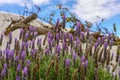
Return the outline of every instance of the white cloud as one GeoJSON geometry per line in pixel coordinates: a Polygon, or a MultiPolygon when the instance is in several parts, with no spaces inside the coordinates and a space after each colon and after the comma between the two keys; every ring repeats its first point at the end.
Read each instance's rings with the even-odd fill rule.
{"type": "Polygon", "coordinates": [[[49,0],[0,0],[0,5],[7,4],[16,4],[21,6],[25,5],[24,4],[25,1],[27,5],[31,4],[32,2],[32,4],[41,5],[47,4],[51,1],[49,0]]]}
{"type": "Polygon", "coordinates": [[[76,13],[79,18],[83,20],[87,20],[93,22],[97,21],[96,20],[96,16],[100,16],[99,17],[107,19],[114,16],[118,14],[120,14],[120,2],[117,2],[120,0],[76,0],[76,4],[73,5],[73,10],[72,11],[76,13]]]}

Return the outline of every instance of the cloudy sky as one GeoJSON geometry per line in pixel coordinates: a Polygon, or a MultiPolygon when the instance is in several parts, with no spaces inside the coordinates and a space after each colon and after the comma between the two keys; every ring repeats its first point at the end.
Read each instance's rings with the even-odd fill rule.
{"type": "Polygon", "coordinates": [[[118,34],[120,34],[119,32],[120,28],[119,29],[120,25],[120,0],[0,0],[0,11],[6,11],[14,13],[19,13],[21,10],[21,13],[24,9],[24,5],[26,4],[23,3],[27,3],[26,5],[29,6],[30,9],[31,5],[35,4],[39,6],[44,14],[48,14],[50,12],[55,10],[55,6],[58,4],[63,4],[65,6],[69,7],[71,12],[74,12],[77,16],[77,17],[83,21],[88,20],[86,21],[95,22],[99,19],[95,16],[99,16],[102,20],[103,17],[105,20],[103,23],[103,26],[108,28],[110,31],[112,28],[112,24],[115,23],[116,23],[118,30],[118,34]]]}

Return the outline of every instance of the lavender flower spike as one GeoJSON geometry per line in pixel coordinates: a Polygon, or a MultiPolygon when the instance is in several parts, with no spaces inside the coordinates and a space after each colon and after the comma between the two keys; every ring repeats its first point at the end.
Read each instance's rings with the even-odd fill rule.
{"type": "Polygon", "coordinates": [[[20,80],[20,76],[16,76],[16,80],[20,80]]]}
{"type": "Polygon", "coordinates": [[[83,62],[85,61],[85,56],[84,55],[82,56],[80,61],[83,62]]]}
{"type": "Polygon", "coordinates": [[[73,58],[73,60],[75,60],[77,56],[78,55],[74,52],[72,56],[73,58]]]}
{"type": "Polygon", "coordinates": [[[66,59],[65,62],[65,66],[68,67],[70,66],[70,59],[66,59]]]}
{"type": "Polygon", "coordinates": [[[20,63],[19,65],[18,63],[17,69],[18,73],[20,71],[21,67],[20,63]]]}
{"type": "Polygon", "coordinates": [[[25,66],[22,72],[23,75],[27,75],[28,71],[28,68],[25,66]]]}
{"type": "Polygon", "coordinates": [[[84,63],[84,64],[85,69],[88,65],[88,61],[87,59],[84,63]]]}

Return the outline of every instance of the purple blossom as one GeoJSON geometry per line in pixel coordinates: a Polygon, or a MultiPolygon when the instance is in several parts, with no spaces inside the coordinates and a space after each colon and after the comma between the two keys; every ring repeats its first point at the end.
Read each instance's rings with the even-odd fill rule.
{"type": "Polygon", "coordinates": [[[28,49],[28,42],[26,42],[25,47],[26,45],[26,49],[28,49]]]}
{"type": "Polygon", "coordinates": [[[80,62],[83,62],[85,61],[85,56],[83,54],[80,60],[82,61],[80,62]]]}
{"type": "Polygon", "coordinates": [[[59,40],[59,33],[56,33],[56,40],[59,40]]]}
{"type": "Polygon", "coordinates": [[[102,38],[102,39],[103,44],[106,38],[105,34],[102,38]]]}
{"type": "Polygon", "coordinates": [[[70,66],[70,59],[66,59],[65,62],[65,66],[68,67],[70,66]]]}
{"type": "Polygon", "coordinates": [[[34,32],[34,33],[35,38],[38,34],[38,32],[34,32]]]}
{"type": "Polygon", "coordinates": [[[63,34],[61,30],[59,33],[60,39],[62,39],[63,34]]]}
{"type": "Polygon", "coordinates": [[[104,48],[106,49],[108,45],[108,43],[106,42],[104,42],[104,48]]]}
{"type": "Polygon", "coordinates": [[[32,26],[30,26],[29,29],[29,31],[34,32],[36,31],[36,28],[32,26]]]}
{"type": "Polygon", "coordinates": [[[22,41],[22,51],[24,48],[25,44],[26,43],[22,41]]]}
{"type": "Polygon", "coordinates": [[[50,49],[51,47],[51,40],[52,39],[48,38],[48,43],[50,49]]]}
{"type": "Polygon", "coordinates": [[[77,55],[75,52],[74,52],[72,56],[74,60],[76,59],[77,55]]]}
{"type": "Polygon", "coordinates": [[[1,76],[5,76],[6,72],[6,69],[3,69],[1,73],[1,76]]]}
{"type": "Polygon", "coordinates": [[[20,80],[20,76],[16,76],[16,80],[20,80]]]}
{"type": "Polygon", "coordinates": [[[12,39],[12,32],[10,32],[9,35],[9,39],[12,39]]]}
{"type": "Polygon", "coordinates": [[[56,52],[59,56],[60,52],[60,46],[58,44],[56,47],[56,52]]]}
{"type": "Polygon", "coordinates": [[[25,66],[22,72],[23,75],[27,75],[28,71],[28,68],[25,66]]]}
{"type": "Polygon", "coordinates": [[[22,51],[21,55],[22,59],[24,59],[26,55],[25,51],[22,51]]]}
{"type": "Polygon", "coordinates": [[[10,57],[14,57],[14,50],[11,50],[10,53],[10,57]]]}
{"type": "Polygon", "coordinates": [[[94,45],[95,50],[96,50],[99,44],[97,41],[94,45]]]}
{"type": "Polygon", "coordinates": [[[64,36],[64,41],[66,42],[67,37],[67,33],[64,32],[63,38],[64,36]]]}
{"type": "Polygon", "coordinates": [[[51,42],[51,46],[54,47],[55,43],[55,42],[54,38],[51,42]]]}
{"type": "Polygon", "coordinates": [[[73,40],[73,35],[71,34],[67,34],[69,35],[69,39],[71,43],[73,40]]]}
{"type": "Polygon", "coordinates": [[[21,67],[20,63],[19,65],[18,63],[17,69],[18,73],[20,71],[21,67]]]}
{"type": "Polygon", "coordinates": [[[84,38],[84,32],[82,30],[81,35],[82,41],[84,38]]]}
{"type": "Polygon", "coordinates": [[[42,38],[41,40],[41,38],[37,38],[37,45],[41,45],[42,38]]]}
{"type": "Polygon", "coordinates": [[[101,38],[99,37],[97,42],[100,44],[101,40],[101,38]]]}
{"type": "Polygon", "coordinates": [[[80,39],[78,38],[76,38],[76,45],[77,47],[80,43],[80,39]]]}
{"type": "Polygon", "coordinates": [[[29,35],[28,31],[25,35],[25,39],[27,39],[29,35]]]}
{"type": "Polygon", "coordinates": [[[66,49],[67,47],[67,46],[66,42],[63,42],[62,45],[63,49],[66,49]]]}
{"type": "Polygon", "coordinates": [[[50,53],[50,49],[48,48],[46,48],[45,53],[46,55],[50,53]]]}
{"type": "Polygon", "coordinates": [[[81,30],[80,25],[82,24],[78,21],[77,23],[76,30],[79,31],[81,30]]]}
{"type": "Polygon", "coordinates": [[[84,63],[84,64],[85,69],[88,65],[88,61],[87,59],[84,63]]]}
{"type": "Polygon", "coordinates": [[[18,61],[19,60],[19,56],[16,56],[15,59],[15,61],[18,61]]]}
{"type": "Polygon", "coordinates": [[[33,56],[35,51],[33,50],[35,49],[31,49],[30,54],[31,52],[32,57],[33,56]]]}
{"type": "Polygon", "coordinates": [[[7,63],[4,64],[4,69],[7,69],[7,63]]]}
{"type": "Polygon", "coordinates": [[[31,63],[30,60],[27,60],[26,63],[29,67],[31,63]]]}

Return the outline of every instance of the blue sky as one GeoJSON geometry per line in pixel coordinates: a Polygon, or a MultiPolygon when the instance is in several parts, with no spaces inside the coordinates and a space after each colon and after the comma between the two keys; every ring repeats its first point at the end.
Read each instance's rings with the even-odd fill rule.
{"type": "Polygon", "coordinates": [[[86,20],[87,20],[94,23],[94,22],[99,21],[97,17],[95,16],[99,16],[102,20],[102,18],[105,18],[105,20],[102,25],[103,27],[107,27],[111,32],[113,23],[116,23],[117,29],[117,34],[120,35],[120,6],[120,0],[98,0],[100,1],[96,0],[0,0],[0,11],[6,11],[19,14],[20,11],[22,13],[24,10],[24,2],[26,2],[28,7],[29,7],[29,11],[30,10],[32,5],[34,4],[39,6],[40,7],[42,12],[40,16],[45,16],[54,11],[57,11],[55,7],[58,4],[62,4],[70,9],[70,11],[76,14],[78,18],[84,22],[86,20]]]}

